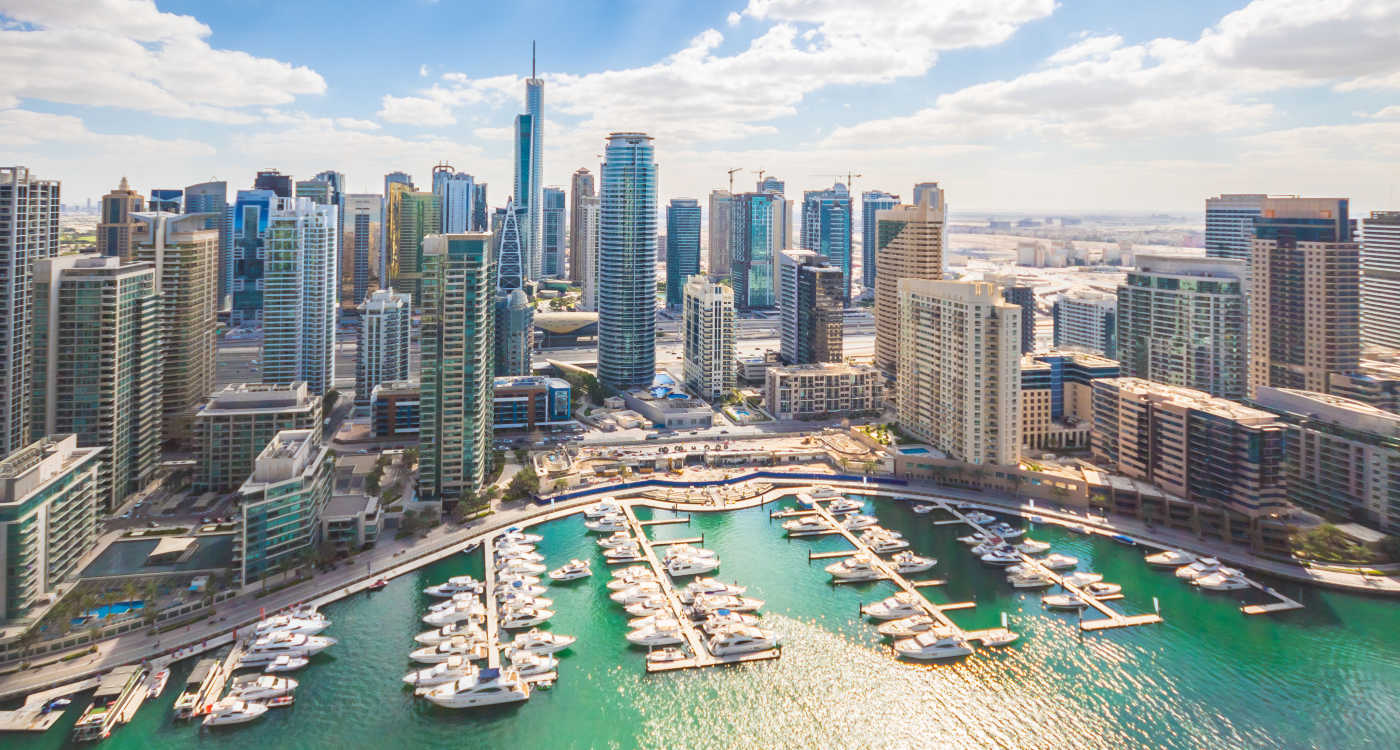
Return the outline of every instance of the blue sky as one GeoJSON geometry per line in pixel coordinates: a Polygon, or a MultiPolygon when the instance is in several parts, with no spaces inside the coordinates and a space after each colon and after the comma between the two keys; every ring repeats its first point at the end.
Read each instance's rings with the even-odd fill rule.
{"type": "Polygon", "coordinates": [[[562,186],[579,166],[595,168],[603,138],[611,130],[644,130],[656,136],[664,198],[702,195],[727,183],[727,168],[765,169],[788,180],[789,193],[830,184],[829,173],[857,172],[856,190],[879,188],[906,196],[915,181],[938,180],[957,209],[1199,211],[1203,197],[1221,191],[1351,196],[1356,211],[1396,207],[1394,167],[1400,144],[1400,0],[1320,2],[1313,0],[1201,1],[1145,5],[1095,0],[734,0],[723,2],[282,1],[0,0],[0,162],[22,164],[63,181],[68,201],[101,195],[125,175],[141,190],[217,178],[245,188],[259,167],[276,167],[299,177],[329,168],[347,173],[352,191],[378,192],[385,172],[401,168],[424,182],[433,164],[443,159],[490,182],[494,202],[510,188],[508,126],[520,105],[532,38],[539,41],[540,74],[546,81],[545,181],[562,186]]]}

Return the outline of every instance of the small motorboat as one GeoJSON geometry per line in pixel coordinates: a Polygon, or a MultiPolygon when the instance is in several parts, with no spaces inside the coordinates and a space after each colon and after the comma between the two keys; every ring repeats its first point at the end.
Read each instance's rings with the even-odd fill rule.
{"type": "Polygon", "coordinates": [[[1213,557],[1205,557],[1178,568],[1175,573],[1177,577],[1190,581],[1215,572],[1221,568],[1221,564],[1219,560],[1213,557]]]}
{"type": "Polygon", "coordinates": [[[291,695],[283,695],[268,701],[266,705],[270,708],[290,707],[294,702],[294,697],[291,695]]]}
{"type": "Polygon", "coordinates": [[[717,569],[720,565],[718,558],[694,557],[677,557],[666,560],[665,567],[667,572],[672,578],[676,578],[709,573],[717,569]]]}
{"type": "Polygon", "coordinates": [[[1025,533],[1024,529],[1016,528],[1005,522],[998,522],[987,528],[989,532],[1004,539],[1013,539],[1021,536],[1025,533]]]}
{"type": "Polygon", "coordinates": [[[450,682],[469,674],[476,668],[465,655],[452,655],[446,660],[435,664],[429,667],[408,673],[402,678],[403,682],[416,688],[423,687],[429,687],[450,682]]]}
{"type": "Polygon", "coordinates": [[[625,590],[637,585],[645,583],[658,583],[658,578],[649,572],[645,574],[639,574],[616,578],[610,581],[606,584],[606,588],[611,592],[616,592],[625,590]]]}
{"type": "Polygon", "coordinates": [[[654,621],[652,625],[633,630],[626,636],[626,640],[633,645],[650,647],[671,646],[684,643],[685,639],[679,623],[675,620],[662,618],[654,621]]]}
{"type": "Polygon", "coordinates": [[[236,683],[231,687],[228,697],[248,701],[262,701],[290,694],[298,685],[297,681],[287,678],[277,677],[269,675],[263,675],[250,679],[246,679],[236,683]]]}
{"type": "Polygon", "coordinates": [[[249,722],[261,717],[269,709],[266,705],[258,703],[250,703],[239,700],[229,699],[224,699],[212,705],[203,720],[203,726],[212,727],[234,725],[249,722]]]}
{"type": "Polygon", "coordinates": [[[1008,581],[1015,589],[1041,589],[1048,588],[1054,585],[1054,581],[1045,573],[1034,570],[1028,570],[1008,575],[1008,581]]]}
{"type": "Polygon", "coordinates": [[[811,496],[817,498],[840,497],[840,492],[834,488],[828,485],[816,485],[811,491],[811,496]]]}
{"type": "Polygon", "coordinates": [[[465,621],[444,626],[415,635],[413,640],[422,645],[431,646],[450,640],[455,636],[472,637],[484,637],[484,632],[479,624],[473,621],[465,621]]]}
{"type": "Polygon", "coordinates": [[[835,578],[841,580],[861,581],[879,579],[884,575],[876,568],[873,556],[868,553],[858,553],[852,556],[826,566],[824,570],[835,578]]]}
{"type": "Polygon", "coordinates": [[[788,536],[793,536],[805,534],[816,534],[833,531],[831,523],[821,516],[807,516],[786,521],[782,525],[788,536]]]}
{"type": "Polygon", "coordinates": [[[1049,551],[1051,547],[1050,543],[1035,540],[1028,538],[1023,538],[1019,544],[1015,545],[1016,550],[1029,555],[1041,554],[1049,551]]]}
{"type": "Polygon", "coordinates": [[[148,680],[148,688],[147,699],[152,700],[158,698],[163,692],[170,678],[170,669],[161,669],[151,674],[148,680]]]}
{"type": "Polygon", "coordinates": [[[866,503],[862,500],[842,497],[829,503],[827,507],[829,512],[835,515],[840,515],[862,511],[866,503]]]}
{"type": "Polygon", "coordinates": [[[591,520],[614,515],[621,515],[622,511],[620,505],[612,498],[605,498],[605,499],[584,509],[583,513],[586,519],[591,520]]]}
{"type": "Polygon", "coordinates": [[[563,566],[552,571],[548,575],[551,580],[562,582],[576,580],[591,576],[590,564],[586,561],[577,559],[573,559],[563,566]]]}
{"type": "Polygon", "coordinates": [[[529,650],[521,649],[517,650],[508,647],[504,650],[503,655],[512,668],[519,670],[520,674],[526,677],[543,675],[555,670],[560,662],[554,655],[540,654],[529,650]]]}
{"type": "Polygon", "coordinates": [[[966,640],[955,634],[942,634],[932,630],[894,643],[894,649],[901,657],[918,660],[936,660],[963,657],[971,654],[972,650],[966,640]]]}
{"type": "Polygon", "coordinates": [[[1076,571],[1062,576],[1063,582],[1069,586],[1083,587],[1093,583],[1100,582],[1103,578],[1102,574],[1084,571],[1076,571]]]}
{"type": "Polygon", "coordinates": [[[669,610],[669,601],[663,596],[658,595],[634,603],[624,607],[624,611],[630,616],[635,617],[642,617],[659,613],[669,610]]]}
{"type": "Polygon", "coordinates": [[[636,540],[628,531],[617,531],[610,535],[598,538],[597,543],[601,548],[610,549],[625,546],[636,545],[636,540]]]}
{"type": "Polygon", "coordinates": [[[548,620],[555,614],[552,610],[531,606],[525,606],[505,614],[500,621],[500,627],[504,629],[518,629],[532,627],[548,620]]]}
{"type": "Polygon", "coordinates": [[[435,664],[447,661],[455,656],[460,658],[473,659],[478,658],[478,654],[484,653],[488,644],[484,639],[476,638],[469,638],[458,636],[449,641],[442,642],[433,646],[425,646],[414,650],[409,654],[409,658],[416,662],[427,664],[435,664]]]}
{"type": "Polygon", "coordinates": [[[662,594],[663,590],[659,582],[644,582],[623,590],[612,593],[608,596],[612,601],[625,606],[662,594]]]}
{"type": "Polygon", "coordinates": [[[542,584],[542,580],[539,576],[511,572],[513,573],[497,573],[496,580],[497,585],[503,587],[515,585],[517,582],[526,585],[534,586],[542,584]]]}
{"type": "Polygon", "coordinates": [[[1171,567],[1176,568],[1191,564],[1197,560],[1196,556],[1179,549],[1167,549],[1157,553],[1146,555],[1143,561],[1148,565],[1154,567],[1171,567]]]}
{"type": "Polygon", "coordinates": [[[605,559],[612,563],[631,562],[636,562],[646,559],[639,549],[636,545],[628,547],[624,547],[606,550],[604,554],[605,559]]]}
{"type": "Polygon", "coordinates": [[[497,565],[497,574],[504,574],[533,575],[538,575],[545,572],[546,566],[538,562],[515,559],[507,559],[500,561],[497,565]]]}
{"type": "Polygon", "coordinates": [[[727,628],[740,625],[749,626],[757,626],[760,621],[758,616],[724,610],[718,610],[699,623],[700,629],[708,636],[727,628]]]}
{"type": "Polygon", "coordinates": [[[1022,562],[1021,554],[1008,546],[1004,546],[992,550],[982,555],[979,559],[984,563],[990,565],[1004,567],[1022,562]]]}
{"type": "MultiPolygon", "coordinates": [[[[993,536],[979,531],[967,536],[958,537],[957,541],[970,546],[979,546],[995,539],[993,536]]],[[[1000,541],[998,538],[996,541],[1000,541]]]]}
{"type": "Polygon", "coordinates": [[[612,570],[611,574],[613,578],[621,578],[629,576],[648,575],[655,575],[649,566],[641,565],[633,565],[612,570]]]}
{"type": "Polygon", "coordinates": [[[1223,567],[1216,571],[1191,580],[1193,585],[1205,590],[1216,591],[1230,591],[1248,589],[1250,584],[1241,571],[1223,567]]]}
{"type": "Polygon", "coordinates": [[[577,640],[575,636],[563,635],[535,628],[525,633],[517,634],[509,645],[516,649],[522,649],[542,654],[552,654],[567,648],[577,640]]]}
{"type": "Polygon", "coordinates": [[[367,586],[367,591],[378,591],[386,588],[389,584],[388,580],[380,578],[367,586]]]}
{"type": "Polygon", "coordinates": [[[1041,602],[1047,609],[1064,610],[1077,610],[1082,609],[1087,606],[1086,602],[1075,594],[1049,594],[1042,596],[1041,602]]]}
{"type": "Polygon", "coordinates": [[[979,511],[971,511],[965,515],[967,522],[980,526],[993,523],[998,520],[995,516],[979,511]]]}
{"type": "Polygon", "coordinates": [[[470,554],[480,549],[482,543],[481,540],[476,540],[469,543],[462,551],[463,554],[470,554]]]}
{"type": "Polygon", "coordinates": [[[596,532],[612,532],[624,530],[628,528],[628,523],[625,516],[621,514],[613,514],[599,517],[595,519],[585,521],[585,526],[589,531],[596,532]]]}
{"type": "Polygon", "coordinates": [[[508,599],[516,597],[539,597],[546,593],[546,589],[542,586],[534,584],[530,584],[523,581],[515,581],[507,585],[501,586],[495,593],[496,599],[503,602],[508,599]]]}
{"type": "Polygon", "coordinates": [[[930,569],[937,564],[937,558],[921,556],[909,550],[905,550],[895,555],[892,560],[899,574],[910,574],[922,572],[930,569]]]}
{"type": "Polygon", "coordinates": [[[742,595],[747,591],[747,587],[735,584],[728,584],[711,577],[701,577],[693,580],[677,592],[678,597],[683,604],[691,604],[696,596],[719,595],[723,594],[742,595]]]}
{"type": "Polygon", "coordinates": [[[1043,558],[1040,558],[1037,562],[1041,565],[1051,570],[1062,570],[1075,567],[1078,563],[1078,559],[1072,556],[1060,553],[1052,553],[1043,558]]]}
{"type": "Polygon", "coordinates": [[[543,535],[530,533],[522,531],[520,527],[511,527],[503,534],[498,538],[497,543],[534,544],[543,541],[543,535]]]}
{"type": "Polygon", "coordinates": [[[1123,534],[1115,534],[1110,537],[1115,541],[1126,546],[1137,546],[1138,542],[1133,538],[1123,534]]]}
{"type": "Polygon", "coordinates": [[[912,512],[919,515],[925,515],[936,509],[936,506],[924,504],[919,504],[912,507],[912,512]]]}
{"type": "Polygon", "coordinates": [[[697,596],[692,608],[706,618],[723,610],[742,613],[754,612],[762,608],[764,601],[755,598],[726,594],[721,595],[697,596]]]}
{"type": "Polygon", "coordinates": [[[1122,589],[1120,584],[1097,581],[1083,586],[1081,589],[1085,594],[1098,598],[1099,597],[1110,596],[1121,593],[1122,589]]]}

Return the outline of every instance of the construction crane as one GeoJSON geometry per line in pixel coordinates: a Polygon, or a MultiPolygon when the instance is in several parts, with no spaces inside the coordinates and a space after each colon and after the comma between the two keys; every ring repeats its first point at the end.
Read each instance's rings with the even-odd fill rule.
{"type": "Polygon", "coordinates": [[[742,166],[741,168],[735,168],[728,170],[729,182],[729,191],[732,196],[734,189],[734,174],[743,170],[742,166]]]}
{"type": "Polygon", "coordinates": [[[758,184],[761,185],[763,181],[764,177],[768,170],[762,168],[757,170],[751,170],[758,174],[758,184]]]}
{"type": "Polygon", "coordinates": [[[813,176],[831,177],[834,180],[839,180],[842,176],[846,177],[845,185],[850,193],[854,194],[854,179],[863,177],[864,174],[849,172],[842,174],[818,174],[813,176]]]}

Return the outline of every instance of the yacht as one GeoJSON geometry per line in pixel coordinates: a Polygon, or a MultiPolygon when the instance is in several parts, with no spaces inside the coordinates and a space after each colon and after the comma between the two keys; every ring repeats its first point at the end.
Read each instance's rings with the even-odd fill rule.
{"type": "Polygon", "coordinates": [[[994,538],[990,535],[979,531],[969,535],[957,538],[957,541],[970,546],[975,546],[983,544],[994,538]]]}
{"type": "Polygon", "coordinates": [[[545,572],[546,566],[538,562],[515,559],[505,559],[497,563],[497,571],[498,575],[503,574],[526,575],[538,575],[545,572]]]}
{"type": "Polygon", "coordinates": [[[850,531],[855,531],[877,526],[879,522],[878,518],[872,515],[855,513],[846,517],[840,522],[843,529],[850,531]]]}
{"type": "Polygon", "coordinates": [[[268,706],[258,703],[249,703],[242,700],[232,699],[226,699],[213,704],[202,723],[206,727],[228,726],[250,722],[259,718],[268,711],[268,706]]]}
{"type": "Polygon", "coordinates": [[[255,624],[253,631],[256,637],[279,633],[310,635],[317,635],[331,625],[330,621],[319,615],[312,617],[303,617],[291,615],[278,615],[262,620],[255,624]]]}
{"type": "Polygon", "coordinates": [[[662,595],[662,586],[656,582],[647,582],[638,584],[630,588],[610,594],[609,598],[618,604],[627,605],[649,598],[662,595]]]}
{"type": "Polygon", "coordinates": [[[819,485],[811,489],[810,495],[815,498],[840,497],[840,492],[831,486],[825,485],[819,485]]]}
{"type": "Polygon", "coordinates": [[[517,527],[512,527],[498,538],[497,543],[535,544],[541,542],[543,539],[542,535],[524,532],[517,527]]]}
{"type": "Polygon", "coordinates": [[[663,648],[650,651],[647,655],[647,661],[651,664],[659,664],[680,661],[689,658],[689,654],[685,651],[679,648],[663,648]]]}
{"type": "Polygon", "coordinates": [[[518,582],[530,585],[539,585],[542,581],[541,577],[520,573],[498,573],[496,577],[496,585],[503,587],[512,585],[518,582]]]}
{"type": "Polygon", "coordinates": [[[434,687],[423,693],[425,698],[437,705],[448,708],[466,708],[529,700],[530,688],[518,671],[512,668],[486,668],[476,670],[473,674],[434,687]]]}
{"type": "Polygon", "coordinates": [[[1005,542],[998,537],[991,537],[971,548],[971,551],[974,556],[980,557],[988,553],[1006,546],[1005,542]]]}
{"type": "Polygon", "coordinates": [[[456,636],[475,637],[479,634],[484,635],[484,631],[475,621],[466,621],[443,626],[433,630],[426,631],[414,636],[414,640],[421,645],[432,646],[447,641],[456,636]]]}
{"type": "Polygon", "coordinates": [[[502,561],[511,562],[542,563],[545,559],[543,555],[530,549],[523,547],[512,547],[502,551],[498,551],[497,558],[502,561]]]}
{"type": "Polygon", "coordinates": [[[171,674],[169,669],[161,669],[152,673],[148,679],[148,687],[147,700],[153,700],[159,697],[163,692],[168,683],[171,674]]]}
{"type": "Polygon", "coordinates": [[[1024,538],[1020,543],[1014,546],[1019,551],[1031,555],[1041,554],[1050,550],[1051,546],[1049,543],[1035,540],[1028,538],[1024,538]]]}
{"type": "Polygon", "coordinates": [[[558,634],[534,628],[527,632],[517,634],[509,645],[516,649],[522,649],[542,654],[552,654],[567,648],[576,641],[576,637],[558,634]]]}
{"type": "Polygon", "coordinates": [[[655,575],[648,572],[649,573],[616,578],[606,584],[607,589],[613,592],[622,591],[637,585],[645,583],[655,583],[659,581],[655,575]]]}
{"type": "Polygon", "coordinates": [[[795,501],[800,509],[811,509],[815,507],[815,501],[812,495],[804,492],[796,494],[795,501]]]}
{"type": "Polygon", "coordinates": [[[1075,594],[1051,594],[1042,596],[1041,602],[1047,609],[1070,610],[1076,610],[1083,609],[1086,605],[1085,601],[1075,594]]]}
{"type": "Polygon", "coordinates": [[[265,666],[264,671],[270,674],[290,672],[298,670],[305,667],[309,664],[309,659],[304,656],[296,656],[285,654],[278,656],[270,663],[265,666]]]}
{"type": "Polygon", "coordinates": [[[450,640],[431,646],[425,646],[414,650],[409,654],[409,658],[414,661],[427,664],[434,664],[447,661],[451,657],[456,656],[471,659],[478,658],[474,655],[488,648],[484,639],[471,639],[461,636],[457,636],[450,640]]]}
{"type": "Polygon", "coordinates": [[[979,559],[985,564],[1004,567],[1022,562],[1021,554],[1017,552],[1009,546],[1004,546],[992,550],[982,555],[979,559]]]}
{"type": "Polygon", "coordinates": [[[1015,589],[1041,589],[1048,588],[1054,585],[1054,581],[1045,573],[1034,570],[1027,570],[1009,575],[1007,580],[1015,589]]]}
{"type": "Polygon", "coordinates": [[[1051,570],[1062,570],[1075,567],[1078,563],[1078,559],[1072,556],[1060,553],[1052,553],[1036,561],[1042,566],[1051,570]]]}
{"type": "Polygon", "coordinates": [[[782,526],[789,536],[801,534],[814,534],[833,530],[831,523],[821,516],[806,516],[785,521],[782,526]]]}
{"type": "Polygon", "coordinates": [[[919,504],[910,509],[921,516],[925,516],[933,512],[938,506],[934,505],[927,505],[919,504]]]}
{"type": "Polygon", "coordinates": [[[495,594],[497,601],[502,601],[508,598],[524,596],[525,597],[536,597],[544,594],[548,591],[542,586],[517,580],[507,585],[503,585],[496,590],[495,594]]]}
{"type": "Polygon", "coordinates": [[[980,526],[993,523],[998,520],[995,516],[979,511],[970,511],[965,516],[967,522],[980,526]]]}
{"type": "Polygon", "coordinates": [[[1149,566],[1158,567],[1179,567],[1193,563],[1197,560],[1196,556],[1178,549],[1168,549],[1145,556],[1144,560],[1149,566]]]}
{"type": "Polygon", "coordinates": [[[608,516],[621,515],[622,511],[620,505],[612,498],[607,498],[595,504],[585,508],[583,512],[587,520],[592,520],[608,516]]]}
{"type": "Polygon", "coordinates": [[[921,633],[940,628],[938,621],[928,614],[918,614],[881,623],[877,628],[877,632],[881,635],[896,638],[910,638],[921,633]]]}
{"type": "Polygon", "coordinates": [[[872,533],[869,529],[859,538],[877,554],[894,552],[909,548],[909,542],[904,539],[896,532],[883,530],[879,533],[872,533]]]}
{"type": "Polygon", "coordinates": [[[402,679],[404,683],[414,687],[430,687],[446,683],[469,675],[476,669],[471,661],[460,655],[454,655],[445,660],[427,668],[408,673],[402,679]]]}
{"type": "Polygon", "coordinates": [[[834,515],[839,515],[858,512],[864,509],[866,501],[850,498],[843,497],[831,502],[828,506],[828,511],[834,515]]]}
{"type": "Polygon", "coordinates": [[[289,694],[298,686],[297,680],[269,675],[264,675],[236,682],[232,687],[227,698],[247,701],[263,701],[289,694]]]}
{"type": "Polygon", "coordinates": [[[502,598],[499,603],[503,613],[516,610],[525,607],[548,608],[553,606],[553,600],[546,597],[529,595],[511,595],[502,598]]]}
{"type": "Polygon", "coordinates": [[[700,629],[708,636],[735,626],[757,626],[760,621],[758,616],[724,610],[720,610],[710,615],[699,624],[700,629]]]}
{"type": "Polygon", "coordinates": [[[596,532],[613,532],[627,529],[629,526],[625,516],[621,514],[614,514],[599,517],[594,519],[585,521],[585,526],[589,531],[596,532]]]}
{"type": "Polygon", "coordinates": [[[688,557],[668,559],[665,565],[668,574],[675,578],[714,572],[719,566],[718,558],[688,557]]]}
{"type": "Polygon", "coordinates": [[[685,543],[668,546],[663,558],[663,562],[668,562],[675,559],[684,558],[717,559],[717,553],[712,550],[693,546],[685,543]]]}
{"type": "Polygon", "coordinates": [[[505,629],[518,629],[531,627],[547,621],[554,615],[554,611],[531,606],[526,606],[503,615],[500,621],[500,628],[505,629]]]}
{"type": "Polygon", "coordinates": [[[655,622],[651,625],[631,631],[626,637],[627,641],[634,645],[650,647],[681,645],[685,640],[679,623],[673,619],[662,619],[655,622]]]}
{"type": "Polygon", "coordinates": [[[714,656],[719,657],[739,655],[769,650],[779,645],[779,638],[772,632],[755,627],[739,625],[726,628],[712,635],[707,642],[707,647],[714,656]]]}
{"type": "Polygon", "coordinates": [[[1192,580],[1192,584],[1202,589],[1214,591],[1231,591],[1249,588],[1250,584],[1241,571],[1223,567],[1215,572],[1204,575],[1192,580]]]}
{"type": "Polygon", "coordinates": [[[980,632],[976,639],[980,641],[984,647],[1003,647],[1015,642],[1019,637],[1019,635],[1005,628],[996,628],[980,632]]]}
{"type": "Polygon", "coordinates": [[[897,571],[901,574],[910,574],[922,572],[930,569],[937,564],[936,558],[921,556],[907,550],[895,555],[892,561],[897,571]]]}
{"type": "Polygon", "coordinates": [[[640,601],[635,602],[624,607],[624,611],[629,615],[633,617],[640,617],[655,614],[669,610],[669,602],[664,596],[656,595],[640,601]]]}
{"type": "Polygon", "coordinates": [[[902,657],[919,660],[936,660],[963,657],[971,654],[972,650],[966,640],[955,634],[945,634],[934,631],[928,631],[906,639],[896,641],[893,645],[895,651],[902,657]]]}
{"type": "Polygon", "coordinates": [[[446,582],[425,588],[424,593],[430,596],[442,598],[449,598],[459,593],[481,594],[484,590],[484,583],[469,576],[456,576],[449,578],[446,582]]]}
{"type": "Polygon", "coordinates": [[[627,531],[617,531],[607,536],[601,537],[597,539],[597,544],[606,549],[635,544],[637,540],[627,531]]]}
{"type": "Polygon", "coordinates": [[[1189,564],[1179,567],[1176,571],[1176,576],[1189,581],[1215,572],[1220,569],[1221,565],[1218,559],[1211,557],[1203,557],[1189,564]]]}
{"type": "Polygon", "coordinates": [[[1005,522],[998,522],[987,528],[991,533],[1004,539],[1013,539],[1024,535],[1025,531],[1022,529],[1016,528],[1005,522]]]}
{"type": "Polygon", "coordinates": [[[591,576],[590,563],[577,559],[571,559],[570,562],[548,573],[550,580],[562,582],[575,580],[591,576]]]}
{"type": "Polygon", "coordinates": [[[1110,596],[1121,593],[1122,588],[1119,584],[1096,581],[1083,586],[1082,591],[1086,594],[1097,598],[1098,597],[1110,596]]]}
{"type": "Polygon", "coordinates": [[[503,653],[503,657],[509,662],[510,667],[518,671],[522,677],[530,677],[548,674],[557,668],[559,661],[556,657],[548,654],[540,654],[532,651],[521,649],[514,649],[507,647],[503,653]]]}
{"type": "Polygon", "coordinates": [[[861,607],[861,613],[876,619],[889,620],[912,616],[918,614],[924,613],[924,603],[920,597],[908,592],[900,592],[878,602],[861,607]]]}
{"type": "Polygon", "coordinates": [[[643,565],[634,565],[616,569],[611,572],[613,578],[622,578],[630,576],[654,576],[655,574],[649,566],[643,565]]]}
{"type": "Polygon", "coordinates": [[[485,616],[485,607],[478,601],[472,602],[453,602],[452,606],[439,610],[431,611],[421,618],[424,623],[433,626],[443,626],[485,616]]]}
{"type": "Polygon", "coordinates": [[[712,613],[716,613],[721,610],[726,610],[743,613],[754,612],[762,608],[764,602],[758,599],[727,594],[722,595],[700,596],[695,597],[694,608],[707,616],[712,613]]]}
{"type": "Polygon", "coordinates": [[[1062,576],[1063,582],[1069,586],[1082,587],[1092,583],[1099,582],[1103,580],[1102,574],[1084,571],[1076,571],[1062,576]]]}
{"type": "Polygon", "coordinates": [[[323,651],[336,643],[335,639],[324,636],[309,636],[298,634],[274,634],[257,639],[248,648],[239,661],[239,668],[259,667],[272,663],[279,656],[285,655],[310,657],[323,651]]]}
{"type": "Polygon", "coordinates": [[[693,580],[677,592],[678,597],[682,603],[691,604],[696,596],[724,594],[740,595],[745,594],[747,587],[735,584],[728,584],[712,577],[700,577],[693,580]]]}
{"type": "Polygon", "coordinates": [[[637,562],[645,559],[639,548],[634,546],[611,549],[604,552],[604,558],[611,562],[637,562]]]}
{"type": "Polygon", "coordinates": [[[862,552],[826,566],[824,570],[836,579],[856,581],[861,580],[874,580],[884,575],[874,567],[874,560],[872,555],[862,552]]]}

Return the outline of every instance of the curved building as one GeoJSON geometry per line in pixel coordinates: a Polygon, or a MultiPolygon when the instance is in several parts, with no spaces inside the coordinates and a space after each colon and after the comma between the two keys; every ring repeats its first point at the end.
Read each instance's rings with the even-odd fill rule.
{"type": "Polygon", "coordinates": [[[612,133],[608,138],[602,166],[598,306],[599,316],[598,377],[604,386],[620,390],[651,383],[655,372],[656,247],[657,239],[657,169],[652,138],[642,132],[612,133]]]}
{"type": "Polygon", "coordinates": [[[516,289],[507,294],[499,295],[496,304],[496,376],[530,375],[531,368],[534,310],[523,290],[516,289]]]}

